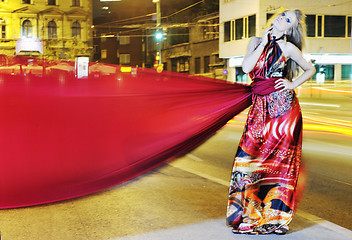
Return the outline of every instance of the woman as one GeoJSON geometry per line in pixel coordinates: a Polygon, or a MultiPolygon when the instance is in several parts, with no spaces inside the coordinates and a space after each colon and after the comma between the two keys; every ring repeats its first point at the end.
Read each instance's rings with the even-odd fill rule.
{"type": "Polygon", "coordinates": [[[288,225],[292,219],[295,209],[295,195],[301,159],[302,117],[298,101],[293,90],[313,76],[315,69],[310,63],[303,59],[301,52],[304,20],[303,14],[298,10],[286,11],[275,18],[270,27],[266,29],[262,38],[253,37],[249,42],[248,49],[242,64],[243,71],[249,74],[253,81],[252,86],[252,100],[253,104],[249,112],[245,128],[235,158],[229,192],[229,197],[227,215],[227,223],[232,227],[234,233],[245,233],[264,234],[269,233],[284,234],[289,230],[288,225]],[[305,71],[297,78],[293,79],[298,69],[298,65],[305,71]]]}

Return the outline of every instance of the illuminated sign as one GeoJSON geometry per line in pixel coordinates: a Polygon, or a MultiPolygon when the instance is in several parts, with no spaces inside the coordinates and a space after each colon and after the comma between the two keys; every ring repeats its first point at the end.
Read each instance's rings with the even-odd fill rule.
{"type": "Polygon", "coordinates": [[[21,38],[16,41],[16,51],[15,49],[16,54],[17,54],[22,51],[31,52],[41,52],[39,53],[43,54],[43,43],[40,39],[28,38],[21,38]]]}
{"type": "Polygon", "coordinates": [[[242,56],[240,57],[233,57],[229,59],[229,67],[234,67],[241,66],[242,64],[243,58],[242,56]]]}

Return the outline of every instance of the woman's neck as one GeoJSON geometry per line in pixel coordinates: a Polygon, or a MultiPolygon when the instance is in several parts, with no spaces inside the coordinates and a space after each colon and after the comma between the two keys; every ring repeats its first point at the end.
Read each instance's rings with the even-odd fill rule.
{"type": "Polygon", "coordinates": [[[284,32],[279,31],[275,28],[273,28],[270,34],[271,36],[276,38],[277,39],[283,36],[284,34],[284,32]]]}

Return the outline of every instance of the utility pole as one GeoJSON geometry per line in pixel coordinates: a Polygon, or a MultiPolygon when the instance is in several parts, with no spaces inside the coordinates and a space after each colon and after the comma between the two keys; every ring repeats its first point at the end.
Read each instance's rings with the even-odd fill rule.
{"type": "Polygon", "coordinates": [[[157,42],[157,56],[158,60],[157,60],[160,65],[161,63],[161,41],[163,37],[163,35],[161,29],[161,17],[160,4],[160,0],[153,0],[153,4],[154,2],[156,5],[157,22],[156,25],[156,33],[155,37],[157,42]]]}

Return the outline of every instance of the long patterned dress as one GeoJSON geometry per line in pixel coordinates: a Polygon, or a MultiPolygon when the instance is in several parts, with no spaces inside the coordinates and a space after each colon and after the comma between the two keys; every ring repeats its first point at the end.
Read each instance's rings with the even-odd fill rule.
{"type": "Polygon", "coordinates": [[[265,48],[255,67],[250,74],[253,84],[252,106],[248,113],[248,117],[242,137],[234,161],[230,186],[227,213],[227,224],[233,228],[233,232],[246,233],[271,233],[282,226],[290,223],[294,214],[295,206],[295,195],[301,159],[302,127],[302,116],[297,98],[293,90],[278,91],[272,90],[276,79],[285,77],[286,58],[274,38],[265,48]],[[254,88],[257,86],[261,86],[259,91],[254,88]]]}

